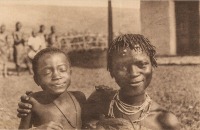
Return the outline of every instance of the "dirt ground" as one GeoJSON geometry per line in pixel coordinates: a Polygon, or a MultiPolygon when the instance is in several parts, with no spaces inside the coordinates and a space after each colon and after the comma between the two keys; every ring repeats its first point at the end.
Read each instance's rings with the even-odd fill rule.
{"type": "MultiPolygon", "coordinates": [[[[160,66],[157,68],[155,68],[153,78],[148,90],[150,97],[161,105],[165,107],[176,115],[180,121],[182,125],[182,130],[200,130],[200,90],[199,86],[200,82],[199,78],[200,76],[200,65],[186,65],[182,66],[174,65],[172,66],[160,66]]],[[[41,89],[34,83],[31,74],[30,76],[26,70],[20,77],[13,75],[7,78],[0,77],[0,129],[17,129],[19,123],[19,119],[17,117],[17,104],[21,95],[27,90],[37,91],[41,89]]],[[[69,89],[72,90],[78,90],[83,92],[86,94],[87,98],[93,90],[94,92],[94,86],[104,84],[112,87],[116,90],[118,88],[114,81],[106,70],[105,68],[90,68],[72,67],[73,72],[72,75],[72,83],[69,89]]]]}

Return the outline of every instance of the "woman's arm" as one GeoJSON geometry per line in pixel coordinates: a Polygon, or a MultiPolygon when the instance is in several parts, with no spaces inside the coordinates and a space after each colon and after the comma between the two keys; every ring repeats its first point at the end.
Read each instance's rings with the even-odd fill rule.
{"type": "Polygon", "coordinates": [[[30,100],[30,97],[27,95],[29,95],[33,92],[28,91],[30,92],[26,92],[26,95],[21,96],[21,100],[18,104],[18,110],[17,108],[18,114],[17,116],[20,118],[26,117],[30,112],[31,114],[31,110],[32,106],[29,100],[30,100]]]}

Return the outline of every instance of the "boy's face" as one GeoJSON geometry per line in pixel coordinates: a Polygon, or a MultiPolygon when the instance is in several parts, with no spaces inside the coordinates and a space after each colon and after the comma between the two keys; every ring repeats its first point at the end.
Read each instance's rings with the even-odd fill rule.
{"type": "Polygon", "coordinates": [[[69,63],[65,55],[61,53],[57,53],[53,54],[46,54],[41,57],[38,62],[38,73],[37,77],[34,77],[35,80],[37,84],[41,86],[43,90],[51,94],[56,95],[63,93],[69,86],[71,81],[71,71],[69,63]]]}
{"type": "Polygon", "coordinates": [[[141,48],[138,50],[132,50],[128,48],[126,49],[121,51],[121,54],[120,52],[116,52],[116,56],[115,53],[112,58],[113,58],[112,68],[113,67],[112,73],[117,83],[120,87],[124,94],[128,95],[126,96],[131,96],[138,95],[144,93],[145,90],[149,84],[151,80],[152,76],[152,67],[149,56],[143,51],[142,52],[141,48]]]}

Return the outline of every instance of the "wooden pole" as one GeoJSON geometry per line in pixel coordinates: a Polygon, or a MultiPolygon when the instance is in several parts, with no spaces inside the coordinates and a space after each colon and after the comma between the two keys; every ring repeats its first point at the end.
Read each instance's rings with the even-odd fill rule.
{"type": "Polygon", "coordinates": [[[109,48],[111,44],[113,39],[113,31],[112,18],[112,9],[111,0],[108,0],[108,46],[109,48]]]}

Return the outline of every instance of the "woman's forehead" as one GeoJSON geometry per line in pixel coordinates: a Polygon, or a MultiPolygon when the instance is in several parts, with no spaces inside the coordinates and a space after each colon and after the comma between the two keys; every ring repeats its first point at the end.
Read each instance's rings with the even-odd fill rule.
{"type": "Polygon", "coordinates": [[[124,49],[120,51],[116,51],[114,55],[111,57],[113,57],[113,61],[117,61],[115,62],[120,61],[126,60],[130,59],[129,60],[131,59],[134,60],[132,59],[143,60],[149,60],[149,57],[145,51],[141,49],[134,49],[126,48],[128,49],[124,49]]]}

